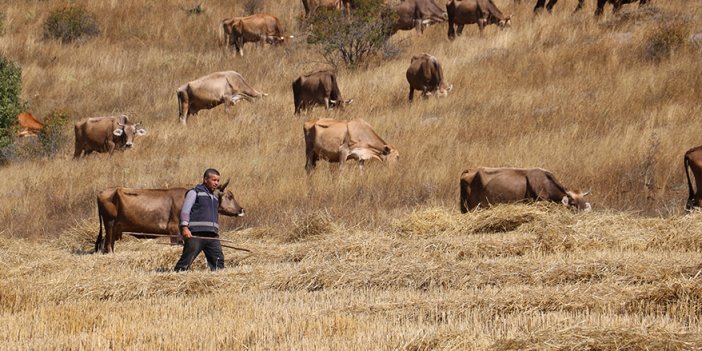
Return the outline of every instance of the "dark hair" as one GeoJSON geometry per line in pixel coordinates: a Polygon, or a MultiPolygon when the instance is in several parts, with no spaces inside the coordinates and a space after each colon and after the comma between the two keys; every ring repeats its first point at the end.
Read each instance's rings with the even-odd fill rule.
{"type": "Polygon", "coordinates": [[[203,178],[208,178],[213,175],[221,176],[218,170],[211,168],[210,168],[206,170],[203,175],[203,178]]]}

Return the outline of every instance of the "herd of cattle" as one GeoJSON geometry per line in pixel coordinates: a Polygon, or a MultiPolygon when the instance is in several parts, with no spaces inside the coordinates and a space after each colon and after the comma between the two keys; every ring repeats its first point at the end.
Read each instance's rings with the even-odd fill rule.
{"type": "MultiPolygon", "coordinates": [[[[124,231],[169,235],[174,241],[178,234],[178,219],[187,188],[157,189],[139,189],[116,187],[99,192],[97,199],[100,228],[94,251],[113,252],[115,241],[121,238],[124,231]]],[[[553,201],[580,211],[590,211],[592,206],[584,199],[590,192],[569,190],[559,182],[551,172],[543,169],[497,168],[480,167],[462,172],[459,182],[461,213],[495,204],[528,201],[553,201]]],[[[390,166],[399,161],[399,151],[380,137],[367,122],[361,119],[348,120],[319,119],[305,122],[303,126],[306,158],[305,170],[310,174],[319,160],[342,164],[353,158],[362,169],[366,161],[376,159],[390,166]]],[[[505,16],[491,0],[450,0],[444,13],[433,0],[403,0],[393,8],[397,15],[393,30],[421,30],[428,25],[449,20],[448,35],[450,39],[461,33],[464,25],[477,23],[481,31],[488,24],[510,26],[511,16],[505,16]]],[[[189,117],[222,104],[225,110],[242,100],[252,102],[268,95],[253,88],[237,71],[223,71],[209,74],[182,85],[176,91],[180,122],[185,126],[189,117]]],[[[74,159],[96,152],[107,152],[132,147],[135,137],[145,135],[146,130],[123,115],[87,118],[76,122],[74,159]]],[[[242,56],[244,43],[253,42],[277,44],[293,37],[284,35],[279,19],[266,13],[227,19],[220,22],[226,45],[242,56]]],[[[327,109],[342,108],[353,101],[343,99],[335,73],[329,70],[322,70],[300,76],[292,82],[295,115],[318,104],[327,109]]],[[[446,96],[454,86],[445,82],[442,67],[437,58],[427,53],[412,56],[406,75],[409,86],[409,101],[413,101],[415,89],[421,91],[422,96],[446,96]]],[[[685,152],[684,163],[689,191],[686,209],[702,207],[702,146],[685,152]],[[694,188],[690,176],[691,172],[695,180],[694,188]]],[[[244,216],[244,211],[227,188],[228,180],[214,192],[219,200],[219,213],[229,216],[244,216]]],[[[301,0],[307,16],[318,7],[334,8],[350,14],[355,8],[353,0],[301,0]]],[[[35,135],[44,125],[28,112],[18,115],[22,136],[35,135]]],[[[616,12],[623,4],[638,1],[643,5],[647,0],[598,0],[596,14],[601,14],[605,3],[612,3],[616,12]]],[[[545,4],[545,0],[538,0],[533,11],[538,12],[545,4]]],[[[545,8],[550,12],[558,0],[550,0],[545,8]]],[[[584,0],[579,0],[577,10],[583,6],[584,0]]]]}

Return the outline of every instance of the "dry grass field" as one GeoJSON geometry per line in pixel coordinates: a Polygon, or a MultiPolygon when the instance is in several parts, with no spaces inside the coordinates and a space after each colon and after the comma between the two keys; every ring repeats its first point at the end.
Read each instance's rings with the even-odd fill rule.
{"type": "Polygon", "coordinates": [[[87,117],[125,113],[149,129],[132,150],[72,160],[72,141],[51,158],[18,160],[0,167],[0,343],[3,349],[207,349],[344,350],[348,349],[459,350],[685,350],[702,349],[702,214],[684,215],[687,188],[682,165],[683,152],[702,143],[702,44],[689,39],[702,30],[702,8],[696,0],[654,0],[647,10],[628,4],[620,16],[593,17],[594,1],[588,1],[584,12],[572,15],[576,1],[561,0],[551,15],[532,16],[533,1],[495,0],[505,13],[514,14],[512,29],[502,31],[491,25],[481,37],[476,26],[467,26],[462,37],[448,41],[445,24],[430,27],[423,35],[404,31],[391,39],[388,57],[376,57],[364,68],[338,71],[341,92],[356,102],[343,111],[316,110],[295,117],[290,84],[297,76],[326,65],[298,28],[299,1],[260,0],[262,10],[279,16],[296,39],[284,47],[246,47],[243,59],[224,49],[217,39],[220,19],[243,13],[249,1],[203,0],[204,14],[187,17],[185,1],[74,1],[96,14],[102,33],[76,45],[41,38],[47,13],[67,1],[0,1],[5,20],[0,54],[22,65],[22,96],[40,119],[55,110],[69,111],[74,121],[87,117]],[[180,248],[129,238],[116,242],[114,255],[89,255],[98,230],[95,192],[110,186],[149,187],[192,186],[209,166],[232,178],[232,188],[248,215],[240,219],[224,219],[224,236],[255,252],[251,255],[225,250],[228,268],[211,274],[200,257],[193,273],[172,273],[180,248]],[[569,188],[592,188],[592,213],[576,214],[555,205],[510,205],[460,216],[458,209],[458,177],[463,169],[480,166],[547,167],[569,188]],[[321,161],[313,175],[305,176],[303,121],[323,117],[342,119],[362,117],[401,152],[400,164],[394,169],[371,163],[362,173],[350,166],[341,172],[321,161]],[[268,97],[251,104],[243,101],[226,114],[222,107],[200,113],[184,128],[178,123],[176,88],[187,81],[219,70],[236,70],[268,97]],[[441,59],[446,79],[455,86],[447,98],[408,101],[405,74],[411,55],[426,51],[441,59]],[[656,42],[672,49],[667,56],[656,42]]]}

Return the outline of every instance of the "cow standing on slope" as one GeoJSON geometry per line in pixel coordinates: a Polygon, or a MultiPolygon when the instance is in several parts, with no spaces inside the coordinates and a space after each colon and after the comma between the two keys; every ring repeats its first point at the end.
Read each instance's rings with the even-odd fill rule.
{"type": "Polygon", "coordinates": [[[239,56],[243,56],[243,47],[245,43],[253,43],[258,42],[261,47],[266,43],[276,45],[284,43],[286,39],[293,38],[293,36],[284,36],[283,29],[278,18],[268,14],[256,14],[246,17],[236,17],[222,20],[221,25],[225,40],[225,45],[234,47],[239,56]]]}
{"type": "Polygon", "coordinates": [[[299,114],[301,110],[307,110],[316,105],[323,105],[328,110],[335,107],[342,108],[347,104],[352,103],[353,99],[343,100],[337,81],[336,75],[331,70],[324,70],[300,76],[292,82],[292,86],[294,102],[294,113],[299,114]]]}
{"type": "Polygon", "coordinates": [[[221,104],[225,104],[225,112],[228,112],[228,107],[237,103],[242,99],[251,102],[268,94],[259,92],[251,87],[238,72],[232,71],[224,71],[212,73],[185,84],[178,88],[176,92],[179,106],[179,118],[184,127],[187,123],[187,119],[192,115],[196,115],[200,110],[213,108],[221,104]]]}
{"type": "Polygon", "coordinates": [[[447,85],[444,79],[443,72],[441,65],[436,57],[426,53],[423,53],[412,56],[410,67],[407,69],[406,76],[409,86],[409,101],[413,102],[414,91],[418,90],[422,91],[422,96],[425,97],[435,93],[440,97],[446,96],[452,89],[453,85],[447,85]]]}
{"type": "Polygon", "coordinates": [[[452,0],[446,5],[448,16],[448,35],[449,39],[455,39],[456,33],[461,36],[465,24],[478,24],[481,35],[485,27],[489,24],[496,24],[501,28],[507,27],[511,26],[511,16],[505,16],[497,7],[492,0],[452,0]],[[457,30],[454,30],[454,25],[457,25],[457,30]]]}
{"type": "Polygon", "coordinates": [[[462,173],[459,184],[461,214],[480,207],[490,207],[497,204],[527,201],[543,201],[560,202],[564,205],[582,211],[591,211],[591,205],[583,198],[591,192],[583,192],[569,190],[559,183],[551,172],[538,168],[521,169],[517,168],[493,168],[482,167],[467,170],[462,173]]]}
{"type": "Polygon", "coordinates": [[[322,119],[305,122],[303,128],[306,147],[306,163],[305,168],[308,174],[316,167],[316,162],[320,159],[339,164],[340,169],[348,159],[353,159],[357,160],[361,169],[366,161],[373,159],[379,160],[391,165],[395,164],[399,159],[399,151],[393,146],[385,142],[373,129],[368,123],[361,119],[357,119],[349,121],[341,121],[330,119],[322,119]]]}
{"type": "Polygon", "coordinates": [[[74,127],[75,135],[75,144],[74,159],[80,158],[82,154],[86,156],[92,152],[109,152],[111,155],[115,149],[131,148],[136,137],[146,135],[146,130],[139,127],[140,123],[130,123],[127,116],[123,115],[122,116],[96,117],[84,119],[76,123],[74,127]]]}
{"type": "MultiPolygon", "coordinates": [[[[640,7],[644,6],[649,0],[597,0],[597,3],[595,13],[596,16],[600,16],[604,12],[604,8],[605,4],[609,3],[613,5],[613,13],[617,13],[621,9],[624,4],[634,3],[638,1],[640,7]]],[[[553,8],[558,0],[549,0],[547,4],[545,0],[538,0],[534,8],[534,13],[538,13],[543,10],[544,6],[545,6],[548,12],[551,13],[553,8]]],[[[584,7],[585,0],[578,0],[578,3],[576,7],[574,13],[580,10],[584,7]]]]}
{"type": "Polygon", "coordinates": [[[393,34],[400,30],[409,30],[416,29],[421,34],[427,26],[443,22],[447,20],[448,16],[434,0],[405,0],[390,8],[396,16],[396,20],[391,28],[391,33],[393,34]]]}

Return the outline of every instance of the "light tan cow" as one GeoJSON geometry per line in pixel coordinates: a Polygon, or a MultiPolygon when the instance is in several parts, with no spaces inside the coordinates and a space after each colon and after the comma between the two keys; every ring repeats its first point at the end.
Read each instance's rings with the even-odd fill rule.
{"type": "Polygon", "coordinates": [[[480,34],[488,24],[496,24],[502,28],[511,26],[511,16],[505,16],[497,7],[492,0],[452,0],[446,5],[448,16],[448,35],[449,39],[455,39],[456,33],[461,36],[465,24],[478,24],[480,34]],[[458,27],[454,31],[454,25],[458,27]]]}
{"type": "Polygon", "coordinates": [[[346,121],[327,119],[321,119],[306,122],[303,127],[306,146],[306,162],[305,169],[309,173],[315,168],[317,161],[321,159],[334,163],[340,163],[340,168],[343,167],[344,162],[350,159],[357,160],[361,169],[367,160],[376,159],[391,165],[395,164],[399,159],[399,151],[393,146],[385,142],[373,129],[368,123],[361,119],[346,121]]]}
{"type": "Polygon", "coordinates": [[[536,168],[523,169],[519,168],[493,168],[481,167],[467,170],[461,174],[459,185],[460,197],[460,209],[462,213],[481,207],[486,208],[496,204],[529,201],[545,201],[560,202],[565,205],[583,211],[591,211],[591,205],[583,198],[591,192],[582,192],[568,190],[556,180],[555,176],[547,170],[536,168]]]}
{"type": "Polygon", "coordinates": [[[303,8],[305,13],[305,17],[309,17],[316,9],[321,8],[329,10],[338,10],[342,9],[342,0],[301,0],[303,8]]]}
{"type": "Polygon", "coordinates": [[[232,71],[223,71],[209,74],[180,86],[176,91],[179,107],[179,118],[184,127],[187,123],[187,119],[192,115],[196,115],[200,110],[213,108],[221,104],[225,104],[225,113],[228,109],[228,107],[237,103],[241,100],[246,100],[252,102],[268,94],[259,92],[250,86],[238,72],[232,71]]]}
{"type": "Polygon", "coordinates": [[[286,39],[290,39],[294,36],[286,36],[278,18],[268,14],[255,14],[247,17],[236,17],[222,20],[221,25],[224,36],[226,46],[233,46],[239,55],[243,57],[243,47],[245,43],[254,42],[258,42],[262,47],[264,43],[276,45],[284,43],[286,39]]]}
{"type": "Polygon", "coordinates": [[[18,133],[18,137],[26,137],[37,136],[41,131],[44,126],[44,124],[38,120],[29,112],[23,112],[17,115],[18,122],[21,128],[21,129],[18,133]]]}
{"type": "Polygon", "coordinates": [[[426,53],[422,53],[413,56],[409,67],[406,73],[406,77],[409,84],[409,102],[413,101],[414,94],[414,90],[418,90],[422,91],[422,96],[425,97],[436,93],[437,96],[445,96],[453,89],[453,85],[447,85],[444,79],[443,72],[441,65],[436,57],[426,53]]]}

